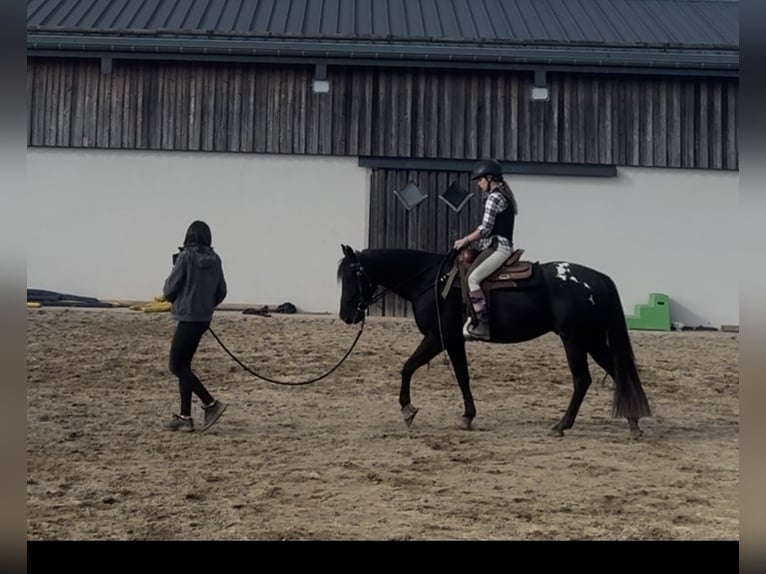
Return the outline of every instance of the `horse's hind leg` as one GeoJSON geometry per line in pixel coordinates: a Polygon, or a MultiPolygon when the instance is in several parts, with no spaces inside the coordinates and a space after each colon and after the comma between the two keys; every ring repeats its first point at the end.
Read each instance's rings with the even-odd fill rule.
{"type": "MultiPolygon", "coordinates": [[[[610,349],[607,344],[606,340],[600,339],[591,343],[589,353],[600,367],[605,370],[614,381],[615,377],[615,373],[610,349]]],[[[642,433],[639,426],[638,418],[632,417],[627,417],[628,422],[631,435],[636,438],[640,437],[642,433]]]]}
{"type": "Polygon", "coordinates": [[[597,338],[592,341],[589,346],[589,353],[596,363],[614,380],[614,369],[610,350],[605,339],[597,338]]]}
{"type": "Polygon", "coordinates": [[[441,344],[438,336],[429,334],[422,340],[420,344],[404,365],[401,374],[402,378],[401,381],[399,401],[403,418],[408,428],[412,423],[418,409],[411,404],[410,391],[410,385],[412,377],[415,371],[435,357],[441,351],[441,344]]]}
{"type": "Polygon", "coordinates": [[[572,374],[574,387],[574,391],[567,409],[561,420],[552,428],[552,434],[559,436],[564,436],[564,430],[570,429],[573,426],[583,400],[591,383],[591,377],[587,360],[587,346],[580,341],[562,337],[570,370],[572,374]]]}

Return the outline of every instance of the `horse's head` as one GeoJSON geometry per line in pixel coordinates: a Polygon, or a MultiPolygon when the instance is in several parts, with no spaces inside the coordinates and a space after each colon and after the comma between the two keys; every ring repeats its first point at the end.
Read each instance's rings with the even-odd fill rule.
{"type": "Polygon", "coordinates": [[[358,254],[350,247],[346,245],[341,245],[344,256],[339,265],[337,276],[342,288],[339,315],[346,324],[355,324],[361,321],[367,308],[371,302],[377,286],[371,282],[360,261],[358,254]]]}

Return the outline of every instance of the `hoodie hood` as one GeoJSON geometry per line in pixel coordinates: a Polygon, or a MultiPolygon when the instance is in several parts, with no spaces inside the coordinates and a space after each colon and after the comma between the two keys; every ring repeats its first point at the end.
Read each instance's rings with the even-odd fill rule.
{"type": "Polygon", "coordinates": [[[217,265],[219,258],[211,246],[207,246],[193,244],[185,248],[189,253],[190,260],[195,267],[202,269],[207,269],[217,265]]]}

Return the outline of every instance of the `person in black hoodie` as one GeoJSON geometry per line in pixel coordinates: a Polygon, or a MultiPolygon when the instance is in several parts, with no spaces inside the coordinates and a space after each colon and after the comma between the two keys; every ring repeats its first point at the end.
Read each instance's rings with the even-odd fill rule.
{"type": "Polygon", "coordinates": [[[202,403],[204,411],[204,424],[198,429],[203,432],[216,423],[226,408],[226,404],[214,398],[191,369],[191,363],[202,336],[210,325],[214,309],[223,301],[228,293],[220,256],[212,249],[211,230],[205,222],[197,220],[191,223],[187,230],[183,245],[174,257],[173,267],[164,284],[163,297],[171,303],[171,318],[177,322],[170,349],[169,364],[170,371],[178,378],[180,393],[180,414],[175,414],[164,426],[164,430],[189,432],[195,430],[191,412],[192,394],[196,395],[202,403]]]}

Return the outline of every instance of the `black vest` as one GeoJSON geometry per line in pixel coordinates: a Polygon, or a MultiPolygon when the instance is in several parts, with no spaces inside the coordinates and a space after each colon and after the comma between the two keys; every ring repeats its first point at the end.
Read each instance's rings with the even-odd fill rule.
{"type": "MultiPolygon", "coordinates": [[[[511,245],[513,246],[513,237],[515,220],[515,216],[512,199],[503,193],[503,197],[505,198],[508,205],[504,210],[496,215],[493,227],[489,235],[499,235],[507,238],[511,245]]],[[[498,188],[497,192],[502,193],[498,188]]]]}

